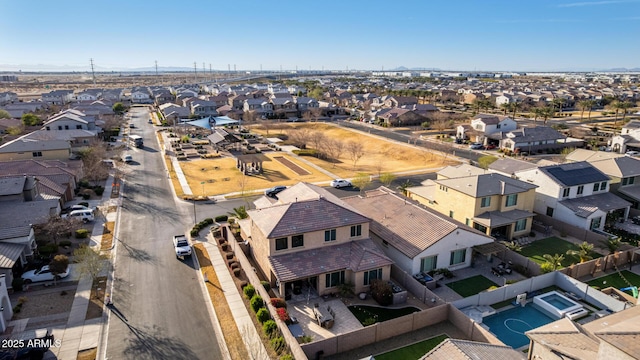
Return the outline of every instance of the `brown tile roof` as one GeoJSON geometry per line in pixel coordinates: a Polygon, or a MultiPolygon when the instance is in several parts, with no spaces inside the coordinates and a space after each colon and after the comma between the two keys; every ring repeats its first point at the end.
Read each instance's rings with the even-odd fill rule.
{"type": "Polygon", "coordinates": [[[599,344],[598,340],[594,338],[579,325],[566,318],[563,318],[559,320],[527,332],[525,333],[530,339],[538,344],[561,354],[577,359],[585,360],[592,359],[597,359],[599,344]]]}
{"type": "Polygon", "coordinates": [[[349,270],[357,272],[380,268],[389,265],[393,263],[375,244],[371,239],[355,241],[302,251],[273,256],[269,256],[271,266],[279,281],[291,281],[330,272],[345,270],[349,270]]]}
{"type": "Polygon", "coordinates": [[[412,258],[418,255],[423,251],[457,229],[487,237],[487,243],[494,240],[478,231],[468,227],[457,221],[431,210],[420,207],[410,200],[400,197],[390,190],[382,187],[376,190],[366,192],[364,197],[358,196],[343,198],[343,200],[371,219],[370,231],[386,241],[404,254],[412,258]]]}
{"type": "Polygon", "coordinates": [[[420,359],[423,360],[476,360],[480,359],[501,360],[523,360],[527,358],[525,354],[515,350],[510,347],[472,341],[455,339],[450,338],[445,340],[420,359]]]}

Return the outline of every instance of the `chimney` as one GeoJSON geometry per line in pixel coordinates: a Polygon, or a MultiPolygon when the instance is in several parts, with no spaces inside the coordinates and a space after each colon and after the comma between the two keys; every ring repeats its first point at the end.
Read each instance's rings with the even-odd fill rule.
{"type": "Polygon", "coordinates": [[[504,181],[501,180],[500,182],[501,190],[501,194],[504,195],[505,191],[505,185],[506,185],[504,181]]]}

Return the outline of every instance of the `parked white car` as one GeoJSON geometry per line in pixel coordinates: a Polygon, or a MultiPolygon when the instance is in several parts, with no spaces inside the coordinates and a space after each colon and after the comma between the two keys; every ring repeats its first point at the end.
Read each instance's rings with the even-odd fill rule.
{"type": "Polygon", "coordinates": [[[331,181],[330,185],[335,188],[349,187],[353,185],[352,184],[350,181],[343,179],[336,179],[332,181],[331,181]]]}
{"type": "Polygon", "coordinates": [[[73,219],[74,218],[79,219],[86,223],[87,222],[94,221],[94,217],[93,210],[89,209],[83,209],[81,210],[74,210],[67,214],[62,215],[62,218],[69,218],[73,219]]]}
{"type": "Polygon", "coordinates": [[[640,154],[640,152],[636,151],[627,151],[625,154],[625,156],[632,157],[638,157],[640,154]]]}
{"type": "MultiPolygon", "coordinates": [[[[53,281],[55,276],[50,270],[48,264],[39,269],[32,270],[23,273],[21,277],[25,284],[28,284],[33,282],[48,281],[53,281]]],[[[69,274],[69,267],[62,273],[57,275],[58,280],[59,279],[67,277],[69,274]]]]}

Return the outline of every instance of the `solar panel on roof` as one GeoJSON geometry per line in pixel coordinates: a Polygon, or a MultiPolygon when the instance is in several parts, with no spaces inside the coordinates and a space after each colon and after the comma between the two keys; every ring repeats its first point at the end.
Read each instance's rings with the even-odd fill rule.
{"type": "Polygon", "coordinates": [[[545,169],[549,174],[555,177],[558,181],[567,186],[574,186],[576,185],[592,183],[609,180],[608,177],[603,174],[596,169],[592,167],[569,169],[564,169],[558,166],[559,167],[552,167],[545,169]]]}

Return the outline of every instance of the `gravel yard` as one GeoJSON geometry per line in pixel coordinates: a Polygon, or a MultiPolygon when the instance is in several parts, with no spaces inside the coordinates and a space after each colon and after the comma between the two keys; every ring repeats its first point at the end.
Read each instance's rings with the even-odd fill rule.
{"type": "Polygon", "coordinates": [[[41,285],[31,286],[29,291],[21,291],[10,295],[11,304],[15,307],[20,297],[26,297],[27,301],[23,304],[20,313],[14,313],[12,320],[24,319],[69,312],[73,303],[75,292],[77,287],[77,283],[68,284],[46,287],[41,285]],[[65,291],[67,293],[62,295],[65,291]]]}

